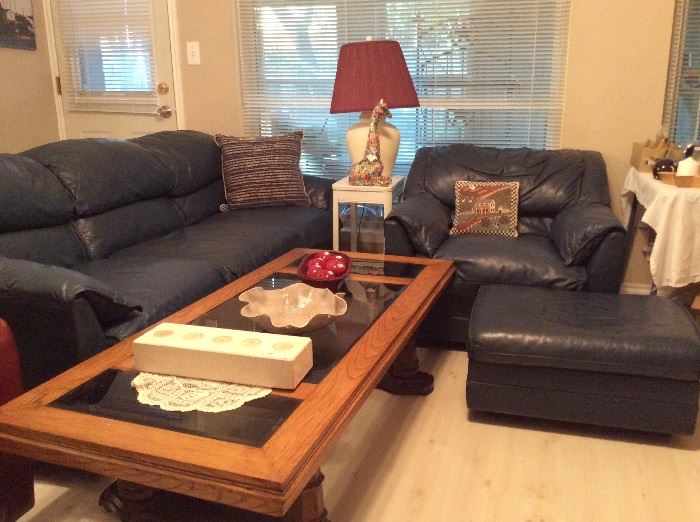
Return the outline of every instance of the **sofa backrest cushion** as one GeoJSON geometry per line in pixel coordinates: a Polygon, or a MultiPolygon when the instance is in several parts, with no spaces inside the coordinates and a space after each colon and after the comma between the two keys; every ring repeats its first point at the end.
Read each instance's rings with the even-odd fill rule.
{"type": "Polygon", "coordinates": [[[73,206],[70,194],[56,177],[47,169],[32,159],[12,154],[0,154],[0,232],[14,231],[32,228],[51,227],[69,222],[72,216],[73,206]]]}
{"type": "Polygon", "coordinates": [[[119,250],[166,234],[183,226],[184,222],[182,215],[178,210],[173,201],[168,198],[161,198],[138,202],[90,217],[77,219],[73,225],[78,235],[86,247],[91,259],[99,259],[107,257],[119,250]]]}
{"type": "Polygon", "coordinates": [[[69,215],[74,219],[73,226],[91,259],[106,257],[118,250],[167,233],[216,213],[223,200],[223,188],[221,182],[221,155],[211,135],[194,131],[165,131],[128,140],[96,139],[67,140],[38,147],[22,153],[24,161],[46,168],[67,195],[70,204],[69,215]]]}
{"type": "Polygon", "coordinates": [[[22,155],[32,158],[53,172],[73,196],[76,217],[92,216],[139,201],[167,196],[174,186],[176,177],[175,173],[155,155],[149,150],[129,141],[95,138],[62,141],[49,144],[25,151],[22,155]]]}
{"type": "MultiPolygon", "coordinates": [[[[178,197],[194,193],[216,181],[221,179],[221,153],[212,136],[202,132],[182,130],[184,131],[166,131],[135,138],[128,141],[150,151],[174,174],[174,183],[168,195],[178,197]]],[[[213,212],[219,211],[217,205],[213,212]]]]}
{"type": "Polygon", "coordinates": [[[70,193],[53,173],[37,162],[30,158],[12,154],[0,154],[0,256],[58,265],[66,267],[85,261],[88,257],[85,248],[69,224],[73,215],[73,202],[70,193]]]}
{"type": "Polygon", "coordinates": [[[225,202],[223,182],[221,178],[217,178],[217,180],[203,188],[193,193],[173,198],[172,200],[182,215],[186,226],[196,223],[209,216],[218,212],[219,206],[225,202]]]}
{"type": "Polygon", "coordinates": [[[85,246],[77,236],[71,225],[66,224],[53,227],[29,229],[4,233],[0,233],[0,256],[66,267],[70,267],[85,261],[89,259],[85,246]]]}
{"type": "Polygon", "coordinates": [[[490,147],[479,147],[469,144],[454,144],[450,145],[424,148],[418,151],[407,180],[405,192],[407,198],[427,191],[450,208],[454,208],[454,192],[455,182],[460,180],[483,181],[520,181],[520,195],[519,212],[520,216],[552,217],[565,208],[573,204],[583,197],[600,202],[609,202],[609,197],[605,167],[599,154],[588,151],[566,150],[501,149],[490,147]]]}

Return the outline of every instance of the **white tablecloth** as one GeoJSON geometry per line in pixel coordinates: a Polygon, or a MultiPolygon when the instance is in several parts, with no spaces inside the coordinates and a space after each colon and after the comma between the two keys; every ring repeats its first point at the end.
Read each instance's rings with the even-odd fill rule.
{"type": "Polygon", "coordinates": [[[621,195],[623,212],[628,223],[632,204],[635,196],[646,209],[641,220],[653,228],[656,233],[656,237],[650,258],[650,267],[653,280],[657,287],[680,287],[700,281],[700,188],[680,188],[665,184],[658,180],[654,180],[651,173],[641,173],[632,167],[626,176],[621,195]]]}

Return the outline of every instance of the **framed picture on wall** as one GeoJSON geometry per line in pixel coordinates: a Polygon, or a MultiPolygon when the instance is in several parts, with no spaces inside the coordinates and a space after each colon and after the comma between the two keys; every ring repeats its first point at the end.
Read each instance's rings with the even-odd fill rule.
{"type": "Polygon", "coordinates": [[[35,50],[36,46],[34,19],[32,5],[32,0],[0,0],[0,47],[6,47],[18,49],[35,50]]]}

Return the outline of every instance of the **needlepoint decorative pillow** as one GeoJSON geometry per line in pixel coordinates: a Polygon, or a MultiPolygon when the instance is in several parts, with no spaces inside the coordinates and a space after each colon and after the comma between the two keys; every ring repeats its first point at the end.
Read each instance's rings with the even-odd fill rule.
{"type": "Polygon", "coordinates": [[[518,237],[517,225],[519,182],[494,182],[456,181],[455,186],[455,216],[450,235],[472,234],[470,233],[500,235],[510,237],[518,237]]]}
{"type": "Polygon", "coordinates": [[[288,205],[310,206],[310,201],[305,189],[299,165],[303,135],[302,130],[274,137],[239,138],[217,134],[214,139],[222,152],[222,173],[227,204],[221,206],[222,211],[247,208],[288,205]]]}

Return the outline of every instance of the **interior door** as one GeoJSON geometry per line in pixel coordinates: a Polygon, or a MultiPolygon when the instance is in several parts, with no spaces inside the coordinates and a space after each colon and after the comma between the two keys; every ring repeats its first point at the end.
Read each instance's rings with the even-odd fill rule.
{"type": "Polygon", "coordinates": [[[175,103],[167,0],[50,0],[60,77],[59,81],[67,138],[99,137],[128,138],[159,131],[177,129],[177,115],[175,103]]]}

